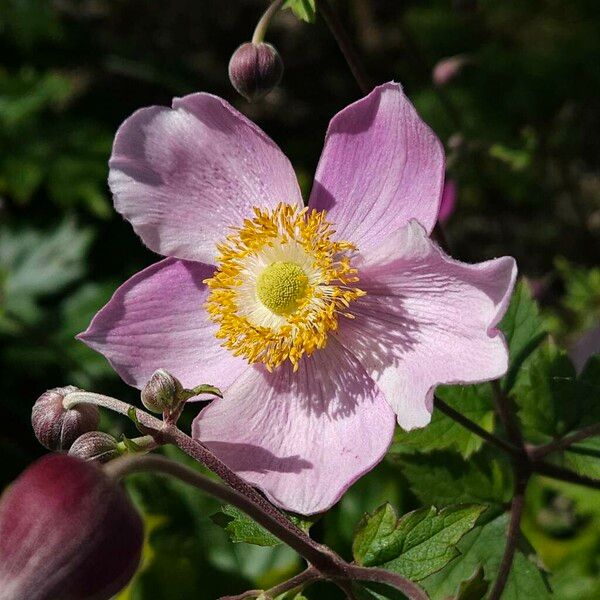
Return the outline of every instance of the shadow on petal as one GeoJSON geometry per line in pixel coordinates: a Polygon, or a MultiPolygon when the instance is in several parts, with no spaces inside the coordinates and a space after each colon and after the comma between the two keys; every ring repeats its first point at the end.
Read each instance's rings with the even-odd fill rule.
{"type": "Polygon", "coordinates": [[[249,471],[264,474],[269,472],[290,473],[299,473],[303,470],[312,468],[313,464],[297,455],[278,457],[267,449],[251,444],[211,441],[203,441],[207,446],[214,452],[232,469],[237,472],[249,471]]]}

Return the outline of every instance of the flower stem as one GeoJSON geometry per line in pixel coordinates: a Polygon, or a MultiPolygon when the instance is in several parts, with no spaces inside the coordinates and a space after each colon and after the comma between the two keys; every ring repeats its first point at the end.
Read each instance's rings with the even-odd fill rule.
{"type": "Polygon", "coordinates": [[[520,428],[519,424],[512,408],[510,400],[502,389],[498,380],[493,380],[491,384],[494,396],[494,400],[498,414],[503,424],[507,434],[513,445],[519,448],[520,452],[526,455],[523,437],[520,428]]]}
{"type": "Polygon", "coordinates": [[[521,455],[521,451],[516,447],[484,429],[454,409],[438,397],[436,396],[434,400],[434,404],[436,408],[461,425],[465,428],[474,433],[490,444],[513,456],[521,455]]]}
{"type": "Polygon", "coordinates": [[[279,524],[280,528],[287,531],[286,544],[288,538],[295,538],[299,543],[290,546],[295,549],[320,571],[328,575],[344,575],[343,560],[332,551],[313,540],[269,502],[255,489],[243,480],[205,446],[179,430],[174,424],[165,422],[133,406],[114,398],[89,392],[74,392],[64,397],[63,404],[67,409],[81,403],[94,404],[127,416],[135,416],[136,420],[160,443],[170,443],[176,445],[184,452],[205,466],[217,475],[234,490],[248,499],[260,511],[279,524]]]}
{"type": "Polygon", "coordinates": [[[359,87],[364,94],[369,93],[373,87],[373,83],[368,76],[352,43],[336,12],[328,0],[317,0],[317,7],[335,39],[359,87]]]}
{"type": "Polygon", "coordinates": [[[307,585],[322,578],[315,568],[310,565],[307,569],[295,576],[269,589],[265,592],[268,597],[275,598],[285,593],[299,588],[303,589],[307,585]]]}
{"type": "Polygon", "coordinates": [[[525,493],[529,477],[529,473],[517,469],[515,484],[515,492],[511,504],[510,517],[505,548],[501,561],[497,577],[488,600],[499,600],[506,586],[516,551],[520,529],[520,523],[523,511],[525,500],[525,493]]]}
{"type": "MultiPolygon", "coordinates": [[[[318,547],[319,557],[315,553],[315,547],[291,531],[271,514],[267,513],[251,499],[234,489],[212,480],[198,472],[177,462],[158,455],[127,455],[114,460],[103,467],[106,473],[117,480],[134,473],[159,473],[168,475],[197,488],[224,502],[231,504],[244,512],[255,521],[295,550],[312,565],[302,573],[266,592],[269,597],[274,597],[318,579],[328,579],[344,588],[344,584],[354,579],[385,583],[401,591],[411,600],[428,600],[426,595],[419,586],[396,574],[378,569],[364,568],[348,564],[325,547],[318,547]],[[318,566],[335,557],[337,569],[324,571],[318,566]]],[[[249,597],[250,591],[237,598],[249,597]]]]}
{"type": "Polygon", "coordinates": [[[251,40],[253,44],[258,44],[263,42],[269,25],[272,18],[279,10],[283,4],[285,0],[274,0],[266,10],[258,22],[255,29],[251,40]]]}
{"type": "Polygon", "coordinates": [[[352,580],[366,581],[376,583],[384,584],[400,591],[409,598],[421,600],[428,600],[428,596],[419,586],[399,575],[393,572],[382,569],[369,567],[363,567],[355,565],[350,565],[349,574],[352,580]]]}
{"type": "Polygon", "coordinates": [[[600,479],[591,478],[553,464],[540,461],[531,461],[531,470],[536,473],[547,477],[596,489],[600,489],[600,479]]]}
{"type": "Polygon", "coordinates": [[[313,544],[307,544],[305,539],[299,537],[277,518],[266,512],[251,499],[236,490],[215,481],[175,461],[170,460],[160,455],[127,455],[108,463],[104,468],[109,475],[118,480],[132,473],[151,472],[169,475],[200,489],[224,502],[231,504],[243,511],[255,521],[264,527],[296,551],[310,562],[322,562],[316,554],[313,544]]]}
{"type": "Polygon", "coordinates": [[[553,452],[566,450],[575,443],[582,441],[588,438],[600,435],[600,423],[596,423],[573,433],[562,438],[541,446],[535,447],[529,450],[529,455],[532,460],[538,460],[543,458],[553,452]]]}

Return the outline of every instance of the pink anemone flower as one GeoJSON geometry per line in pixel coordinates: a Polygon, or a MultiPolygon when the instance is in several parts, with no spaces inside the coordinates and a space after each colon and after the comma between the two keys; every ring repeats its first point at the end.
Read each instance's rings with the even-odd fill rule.
{"type": "Polygon", "coordinates": [[[115,137],[109,179],[116,207],[151,250],[168,257],[137,274],[121,286],[79,338],[106,357],[125,382],[140,388],[159,367],[172,372],[187,388],[205,382],[220,386],[225,396],[204,408],[193,422],[193,433],[228,465],[282,508],[309,515],[331,507],[351,484],[380,461],[390,445],[396,421],[406,430],[424,426],[430,421],[436,384],[480,382],[503,376],[509,359],[504,338],[496,327],[507,307],[516,275],[515,261],[508,256],[470,266],[448,257],[429,237],[437,218],[444,181],[444,149],[396,83],[386,83],[340,112],[331,120],[307,209],[304,204],[291,164],[271,139],[222,99],[202,92],[173,100],[173,106],[141,109],[124,122],[115,137]]]}

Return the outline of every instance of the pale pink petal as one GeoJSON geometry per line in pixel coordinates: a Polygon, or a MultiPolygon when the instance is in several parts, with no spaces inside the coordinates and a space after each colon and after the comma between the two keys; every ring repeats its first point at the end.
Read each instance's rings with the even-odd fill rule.
{"type": "Polygon", "coordinates": [[[185,387],[191,387],[204,383],[226,388],[248,365],[242,359],[234,357],[220,345],[215,336],[217,326],[210,321],[204,306],[208,292],[203,280],[213,275],[214,266],[172,259],[165,259],[136,274],[119,288],[105,307],[97,313],[87,330],[77,337],[89,346],[104,355],[126,383],[141,388],[156,369],[163,368],[179,378],[185,387]]]}
{"type": "Polygon", "coordinates": [[[203,92],[173,100],[173,108],[153,107],[139,110],[124,122],[117,133],[110,162],[109,184],[114,195],[115,207],[129,221],[147,246],[159,254],[214,264],[217,242],[222,240],[231,226],[240,226],[244,218],[253,216],[252,207],[274,208],[278,203],[302,204],[301,194],[291,164],[278,147],[258,127],[220,98],[203,92]]]}
{"type": "Polygon", "coordinates": [[[444,179],[444,152],[441,144],[433,132],[420,118],[398,84],[388,83],[378,87],[367,96],[344,109],[334,117],[329,126],[322,155],[317,170],[309,205],[316,209],[328,211],[328,219],[333,222],[339,238],[355,242],[362,251],[373,246],[413,218],[417,220],[430,232],[436,223],[444,179]]]}
{"type": "Polygon", "coordinates": [[[360,279],[359,286],[368,293],[351,306],[355,320],[342,320],[338,336],[341,342],[355,354],[380,387],[397,414],[399,424],[406,430],[424,426],[430,421],[434,389],[437,384],[474,383],[501,377],[507,371],[508,353],[504,337],[496,327],[508,307],[516,275],[516,266],[513,257],[504,257],[472,265],[459,262],[447,256],[428,238],[424,229],[414,221],[382,242],[379,247],[364,254],[358,264],[360,279]]]}
{"type": "Polygon", "coordinates": [[[262,489],[271,500],[282,508],[303,514],[321,513],[335,503],[352,483],[381,460],[391,441],[395,423],[394,414],[375,384],[352,355],[332,339],[326,348],[301,361],[299,371],[294,374],[289,366],[280,366],[271,375],[263,367],[254,367],[247,371],[226,391],[224,399],[214,401],[200,413],[193,426],[193,436],[203,442],[246,480],[262,489]]]}

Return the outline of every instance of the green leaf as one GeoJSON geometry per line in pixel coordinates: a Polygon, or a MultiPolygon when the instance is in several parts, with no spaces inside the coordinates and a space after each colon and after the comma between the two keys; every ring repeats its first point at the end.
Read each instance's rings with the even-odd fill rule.
{"type": "Polygon", "coordinates": [[[210,384],[202,384],[197,386],[192,389],[183,390],[183,394],[187,397],[185,399],[200,395],[207,394],[216,396],[223,399],[223,395],[220,389],[210,384]]]}
{"type": "Polygon", "coordinates": [[[72,221],[66,220],[49,233],[31,229],[12,232],[5,228],[0,229],[0,263],[7,273],[4,283],[4,292],[7,303],[16,308],[20,300],[27,297],[36,298],[57,292],[81,277],[85,272],[85,257],[93,236],[90,230],[79,227],[72,221]]]}
{"type": "Polygon", "coordinates": [[[478,454],[465,461],[455,454],[448,452],[433,452],[429,454],[403,456],[396,459],[408,481],[411,489],[422,503],[426,505],[444,506],[473,502],[495,504],[501,504],[509,499],[512,488],[512,473],[509,465],[487,452],[478,454]]]}
{"type": "Polygon", "coordinates": [[[132,406],[127,410],[127,415],[130,419],[134,423],[136,427],[140,432],[144,433],[144,429],[137,416],[136,408],[132,406]]]}
{"type": "MultiPolygon", "coordinates": [[[[243,542],[260,546],[275,546],[281,543],[279,539],[248,516],[242,511],[231,505],[224,505],[219,512],[211,515],[211,520],[216,524],[223,528],[228,534],[232,542],[237,543],[243,542]]],[[[287,516],[290,521],[307,533],[316,519],[311,519],[306,517],[302,517],[288,513],[287,516]]]]}
{"type": "Polygon", "coordinates": [[[316,16],[316,4],[315,0],[288,0],[284,3],[283,8],[290,8],[298,18],[306,22],[314,23],[316,16]]]}
{"type": "MultiPolygon", "coordinates": [[[[504,514],[483,525],[476,527],[461,539],[457,546],[460,555],[443,569],[420,582],[429,594],[432,600],[444,600],[453,595],[464,580],[469,578],[482,566],[485,579],[493,581],[496,576],[506,542],[506,532],[508,515],[504,514]]],[[[528,560],[521,550],[517,550],[502,600],[541,600],[551,598],[543,573],[532,563],[528,560]]]]}
{"type": "Polygon", "coordinates": [[[211,520],[216,524],[223,528],[228,534],[232,542],[237,543],[243,542],[260,546],[275,546],[281,543],[279,539],[254,521],[244,513],[235,507],[230,505],[224,505],[221,510],[211,516],[211,520]]]}
{"type": "MultiPolygon", "coordinates": [[[[463,427],[440,411],[435,409],[431,422],[427,427],[407,432],[400,430],[396,433],[391,453],[404,452],[412,449],[424,452],[430,452],[436,450],[450,449],[457,450],[465,459],[480,449],[483,443],[481,438],[463,427]]],[[[487,431],[492,431],[494,424],[494,414],[491,396],[491,387],[486,384],[469,386],[441,386],[437,388],[436,393],[441,399],[487,431]]]]}
{"type": "Polygon", "coordinates": [[[453,600],[481,600],[485,597],[489,587],[490,582],[486,580],[483,568],[479,567],[472,577],[463,581],[459,586],[457,593],[453,600]]]}
{"type": "Polygon", "coordinates": [[[506,338],[509,348],[510,362],[508,372],[504,379],[504,387],[507,392],[513,387],[518,372],[526,358],[530,355],[545,338],[546,334],[537,303],[533,299],[530,286],[522,279],[516,286],[507,311],[499,326],[506,338]]]}
{"type": "Polygon", "coordinates": [[[600,267],[590,268],[577,266],[563,258],[557,258],[554,263],[564,283],[565,292],[561,302],[569,314],[568,332],[572,334],[573,330],[584,331],[596,326],[600,317],[600,267]]]}
{"type": "Polygon", "coordinates": [[[434,507],[413,511],[399,518],[390,504],[385,504],[371,515],[367,514],[359,523],[353,545],[353,552],[356,562],[365,566],[382,566],[415,581],[422,579],[441,569],[458,554],[455,545],[466,533],[472,529],[478,517],[487,507],[479,505],[461,505],[447,507],[439,511],[434,507]]]}
{"type": "Polygon", "coordinates": [[[573,445],[555,460],[567,468],[569,468],[582,475],[595,478],[600,478],[600,436],[596,436],[573,445]]]}
{"type": "Polygon", "coordinates": [[[290,520],[294,524],[308,534],[313,524],[320,519],[320,514],[312,517],[307,517],[290,513],[286,513],[286,515],[290,520]]]}
{"type": "Polygon", "coordinates": [[[127,451],[134,454],[139,452],[144,449],[139,445],[132,439],[128,438],[123,434],[122,434],[120,442],[121,441],[127,451]]]}
{"type": "Polygon", "coordinates": [[[577,378],[575,369],[566,352],[549,343],[541,347],[528,359],[521,372],[514,389],[514,394],[519,410],[519,414],[527,434],[531,437],[540,436],[559,437],[583,426],[597,421],[600,417],[600,360],[595,357],[589,361],[583,373],[577,378]]]}

